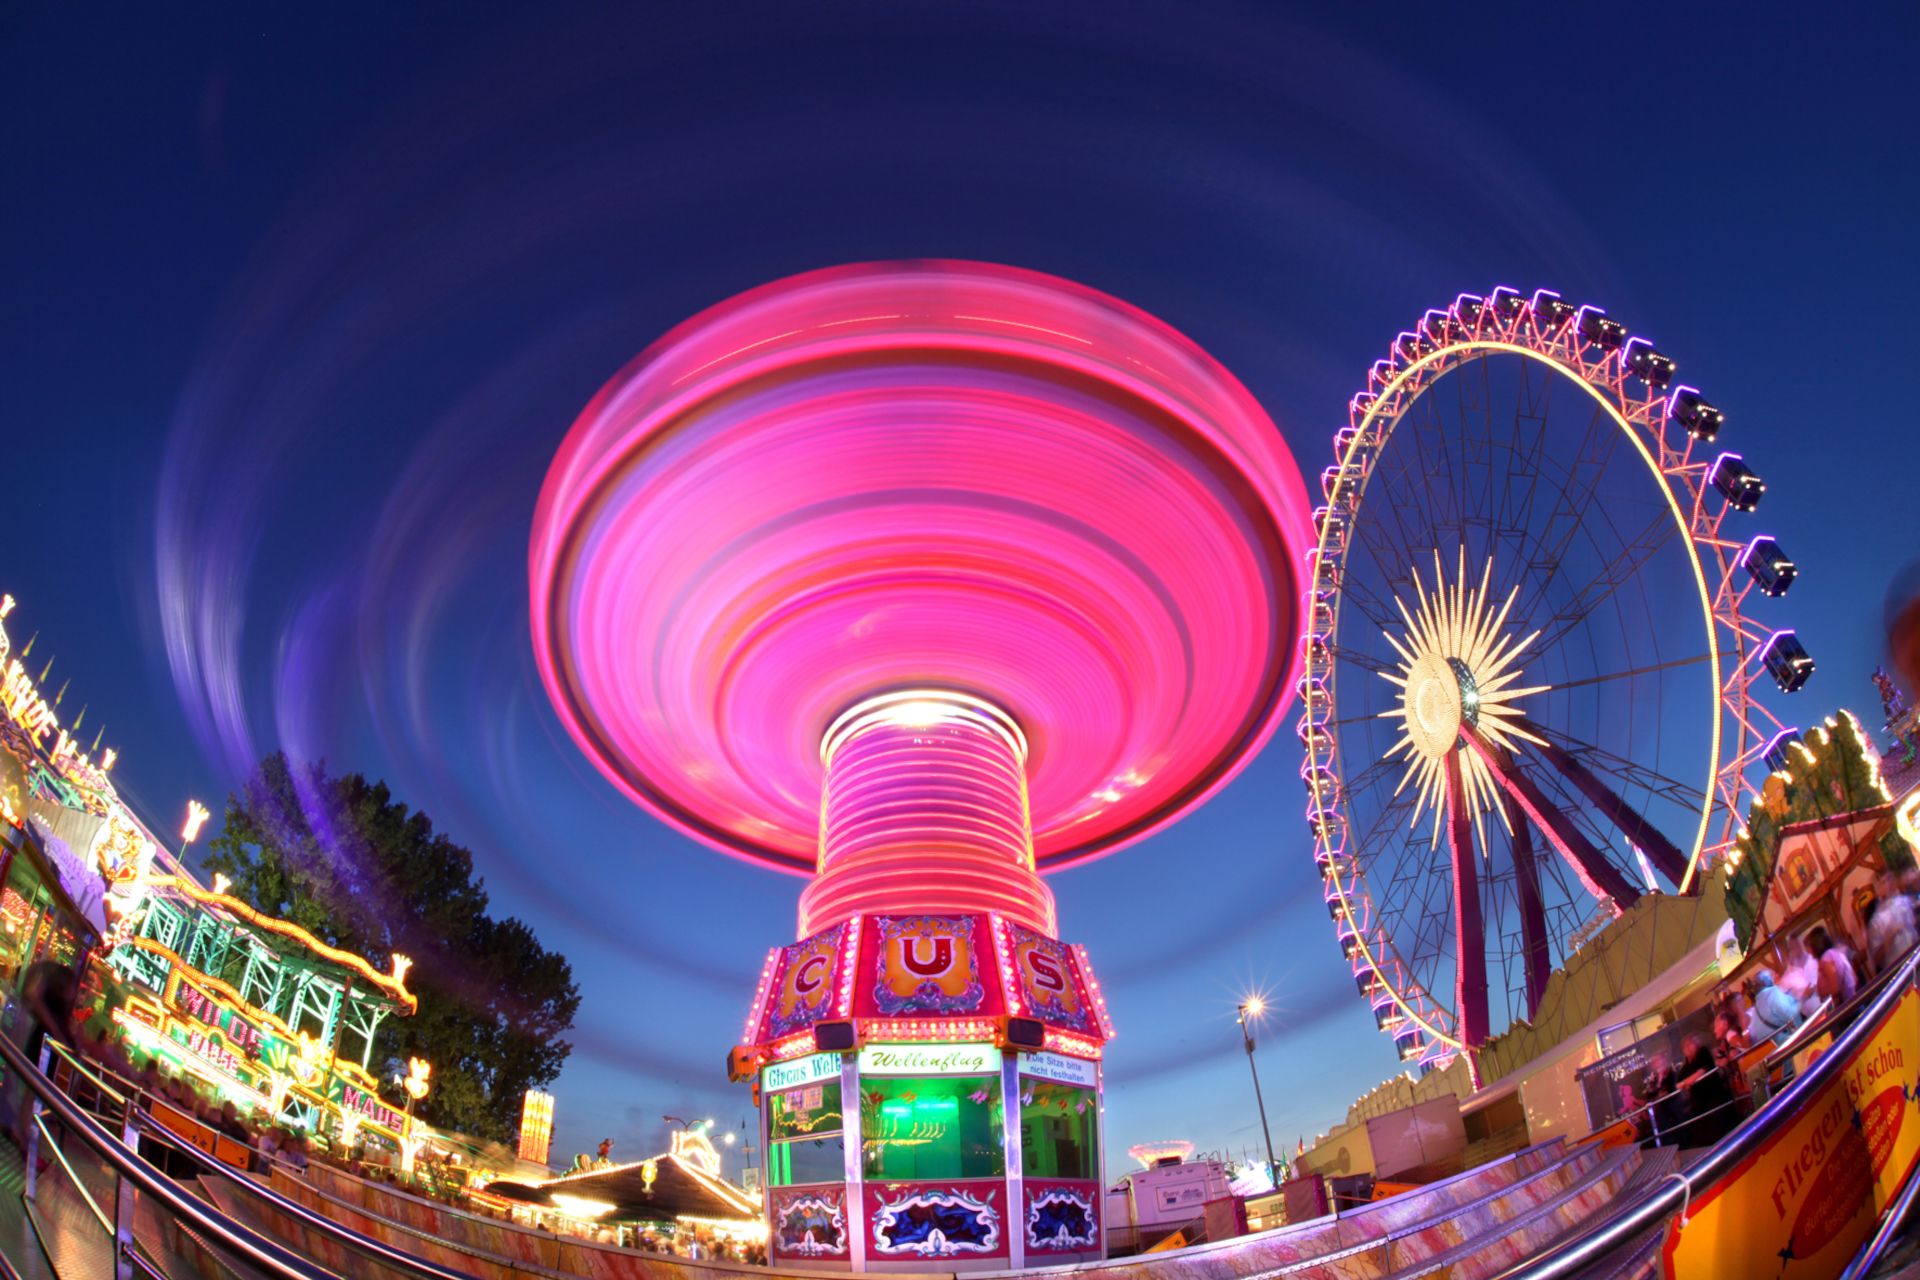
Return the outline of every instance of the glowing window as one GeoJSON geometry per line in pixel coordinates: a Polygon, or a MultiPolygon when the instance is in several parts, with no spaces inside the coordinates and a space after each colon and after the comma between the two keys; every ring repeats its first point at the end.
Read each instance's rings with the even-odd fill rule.
{"type": "Polygon", "coordinates": [[[1020,1081],[1020,1116],[1023,1172],[1026,1176],[1071,1179],[1094,1179],[1099,1177],[1097,1143],[1098,1103],[1094,1089],[1025,1078],[1020,1081]]]}
{"type": "Polygon", "coordinates": [[[846,1181],[840,1083],[830,1080],[768,1095],[769,1121],[768,1182],[774,1186],[846,1181]]]}
{"type": "Polygon", "coordinates": [[[1003,1113],[1000,1080],[997,1076],[946,1076],[938,1077],[881,1077],[862,1080],[861,1125],[864,1177],[879,1181],[916,1181],[997,1177],[1004,1176],[1003,1113]]]}

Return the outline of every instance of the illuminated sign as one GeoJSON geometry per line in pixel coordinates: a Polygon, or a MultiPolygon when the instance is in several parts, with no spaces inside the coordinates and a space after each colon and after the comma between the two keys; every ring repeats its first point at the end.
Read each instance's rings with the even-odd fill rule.
{"type": "Polygon", "coordinates": [[[175,1001],[181,1012],[195,1021],[220,1032],[225,1041],[244,1053],[259,1055],[266,1037],[259,1028],[239,1015],[232,1009],[183,981],[177,987],[175,1001]]]}
{"type": "Polygon", "coordinates": [[[985,998],[974,947],[975,917],[918,916],[914,917],[875,917],[879,940],[875,955],[876,972],[873,993],[877,1011],[888,1018],[910,1013],[956,1014],[978,1011],[985,998]]]}
{"type": "Polygon", "coordinates": [[[769,1092],[813,1083],[838,1076],[841,1064],[840,1054],[832,1053],[819,1053],[797,1060],[770,1064],[763,1070],[763,1088],[769,1092]]]}
{"type": "Polygon", "coordinates": [[[552,1094],[529,1088],[524,1095],[518,1153],[521,1159],[544,1165],[547,1161],[550,1149],[554,1102],[552,1094]]]}
{"type": "MultiPolygon", "coordinates": [[[[60,727],[54,708],[38,691],[21,658],[15,657],[9,661],[11,645],[4,628],[0,628],[0,706],[38,748],[46,752],[49,759],[62,774],[91,787],[105,786],[105,780],[81,749],[79,740],[60,727]]],[[[112,768],[113,753],[110,749],[103,758],[103,768],[112,768]]]]}
{"type": "Polygon", "coordinates": [[[778,1038],[808,1026],[828,1015],[835,984],[835,966],[844,924],[784,948],[784,959],[768,1024],[768,1038],[778,1038]]]}
{"type": "Polygon", "coordinates": [[[342,1111],[395,1133],[401,1132],[405,1126],[404,1115],[383,1103],[374,1095],[335,1076],[328,1081],[327,1090],[328,1100],[337,1104],[342,1111]]]}
{"type": "Polygon", "coordinates": [[[1096,1084],[1097,1065],[1093,1062],[1050,1052],[1021,1054],[1019,1066],[1021,1074],[1056,1082],[1092,1088],[1096,1084]]]}
{"type": "Polygon", "coordinates": [[[934,1045],[867,1045],[859,1053],[859,1069],[862,1075],[965,1075],[998,1073],[1002,1054],[996,1046],[990,1044],[934,1045]]]}
{"type": "Polygon", "coordinates": [[[10,717],[38,743],[44,745],[59,729],[58,722],[51,705],[39,694],[22,662],[16,658],[8,666],[0,683],[0,701],[10,717]]]}
{"type": "Polygon", "coordinates": [[[1007,929],[1020,989],[1020,1000],[1030,1015],[1047,1023],[1085,1034],[1093,1031],[1091,1014],[1073,976],[1073,966],[1067,945],[1016,924],[1008,924],[1007,929]]]}
{"type": "Polygon", "coordinates": [[[174,1041],[223,1073],[238,1079],[244,1067],[243,1061],[219,1039],[203,1031],[176,1023],[169,1027],[169,1034],[174,1041]]]}

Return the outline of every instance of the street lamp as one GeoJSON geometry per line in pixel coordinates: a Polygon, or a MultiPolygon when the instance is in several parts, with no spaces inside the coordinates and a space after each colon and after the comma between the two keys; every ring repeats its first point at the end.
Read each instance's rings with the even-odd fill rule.
{"type": "Polygon", "coordinates": [[[1256,994],[1248,996],[1238,1007],[1238,1018],[1249,1063],[1269,1162],[1269,1177],[1277,1184],[1279,1166],[1276,1161],[1255,1062],[1255,1042],[1251,1022],[1260,1018],[1265,1010],[1264,998],[1256,994]]]}

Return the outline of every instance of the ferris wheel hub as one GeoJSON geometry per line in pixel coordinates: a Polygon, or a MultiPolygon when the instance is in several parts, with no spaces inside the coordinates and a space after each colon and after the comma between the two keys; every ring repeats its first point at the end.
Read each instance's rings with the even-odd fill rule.
{"type": "Polygon", "coordinates": [[[1406,725],[1415,751],[1425,758],[1437,760],[1458,748],[1461,725],[1464,719],[1464,687],[1456,665],[1459,661],[1436,653],[1424,653],[1417,658],[1409,674],[1406,725]]]}

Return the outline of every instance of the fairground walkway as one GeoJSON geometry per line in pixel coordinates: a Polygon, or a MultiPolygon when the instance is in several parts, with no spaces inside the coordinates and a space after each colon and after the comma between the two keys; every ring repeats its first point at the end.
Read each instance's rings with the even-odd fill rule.
{"type": "MultiPolygon", "coordinates": [[[[1916,1016],[1915,957],[1832,1029],[1826,1050],[1720,1145],[1700,1152],[1549,1142],[1360,1209],[1182,1250],[1025,1273],[1069,1280],[1278,1280],[1528,1280],[1771,1275],[1920,1280],[1920,1248],[1900,1230],[1920,1181],[1899,1171],[1877,1191],[1870,1176],[1920,1140],[1920,1089],[1888,1078],[1876,1112],[1849,1074],[1886,1065],[1885,1035],[1916,1016]],[[1744,1195],[1780,1195],[1768,1159],[1823,1110],[1843,1115],[1834,1097],[1852,1099],[1853,1148],[1841,1137],[1822,1142],[1839,1160],[1799,1213],[1784,1257],[1769,1257],[1763,1271],[1733,1256],[1765,1245],[1762,1214],[1728,1216],[1744,1195]],[[1741,1186],[1757,1171],[1770,1186],[1741,1186]]],[[[33,1069],[10,1043],[0,1042],[6,1073],[28,1085],[40,1105],[28,1124],[31,1179],[20,1148],[0,1139],[0,1280],[131,1280],[141,1277],[265,1280],[749,1280],[825,1273],[691,1261],[572,1240],[463,1212],[316,1165],[301,1176],[278,1167],[265,1176],[235,1171],[147,1126],[144,1111],[105,1081],[62,1072],[66,1090],[33,1069]],[[164,1159],[171,1176],[139,1152],[164,1159]]]]}

